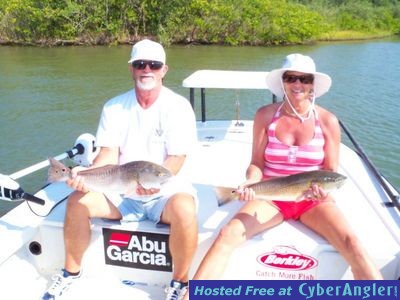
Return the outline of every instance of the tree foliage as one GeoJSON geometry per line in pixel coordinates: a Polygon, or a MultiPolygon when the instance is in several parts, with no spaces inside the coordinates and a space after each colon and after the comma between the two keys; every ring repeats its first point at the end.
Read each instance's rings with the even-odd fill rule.
{"type": "Polygon", "coordinates": [[[0,41],[4,42],[57,44],[72,43],[104,44],[135,41],[143,36],[152,36],[165,43],[215,43],[233,45],[260,45],[302,43],[319,39],[322,35],[332,31],[350,30],[364,32],[384,31],[390,34],[400,34],[400,5],[398,0],[238,0],[0,0],[0,41]]]}

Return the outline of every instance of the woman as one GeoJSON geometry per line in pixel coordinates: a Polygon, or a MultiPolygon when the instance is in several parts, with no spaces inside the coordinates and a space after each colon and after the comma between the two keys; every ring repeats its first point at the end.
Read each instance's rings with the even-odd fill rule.
{"type": "Polygon", "coordinates": [[[349,264],[355,279],[382,279],[381,275],[356,237],[330,195],[317,186],[313,186],[308,193],[314,195],[313,200],[308,199],[295,202],[271,201],[272,202],[254,200],[255,192],[246,186],[264,179],[320,169],[336,171],[339,163],[340,129],[337,118],[333,114],[314,103],[316,98],[328,91],[331,85],[331,78],[327,75],[316,71],[314,62],[310,57],[299,54],[292,54],[287,56],[282,68],[271,71],[267,76],[267,84],[272,93],[283,99],[283,102],[262,106],[256,113],[254,121],[252,158],[246,173],[247,180],[238,188],[237,192],[245,203],[236,215],[222,229],[197,270],[194,279],[216,279],[221,276],[232,252],[235,248],[255,235],[288,219],[298,220],[325,238],[336,248],[349,264]]]}

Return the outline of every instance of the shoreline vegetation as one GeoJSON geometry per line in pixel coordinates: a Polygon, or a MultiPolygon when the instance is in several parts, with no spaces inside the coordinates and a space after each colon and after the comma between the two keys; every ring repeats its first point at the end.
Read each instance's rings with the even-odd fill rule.
{"type": "MultiPolygon", "coordinates": [[[[98,39],[88,38],[90,39],[80,38],[73,40],[51,39],[52,40],[24,41],[18,41],[2,40],[0,37],[0,46],[28,46],[49,47],[72,46],[103,46],[132,45],[144,38],[149,38],[153,40],[160,40],[155,36],[138,36],[131,39],[126,39],[122,40],[114,39],[111,41],[99,41],[98,39]]],[[[353,31],[342,31],[338,32],[331,32],[326,34],[320,38],[314,40],[295,43],[283,43],[279,45],[308,44],[319,42],[326,42],[355,41],[380,39],[399,35],[389,32],[385,32],[369,33],[353,31]]],[[[198,42],[192,41],[194,42],[178,42],[168,43],[168,45],[174,44],[179,45],[228,45],[224,43],[216,43],[198,42]]],[[[245,46],[251,44],[244,43],[236,46],[245,46]]],[[[262,44],[252,45],[255,46],[265,46],[262,44]]]]}
{"type": "Polygon", "coordinates": [[[357,40],[383,38],[400,34],[400,1],[393,0],[217,0],[42,0],[9,0],[0,2],[0,45],[23,46],[51,46],[109,45],[132,44],[145,36],[161,42],[167,46],[173,44],[210,44],[235,46],[246,45],[263,46],[304,44],[325,41],[357,40]]]}

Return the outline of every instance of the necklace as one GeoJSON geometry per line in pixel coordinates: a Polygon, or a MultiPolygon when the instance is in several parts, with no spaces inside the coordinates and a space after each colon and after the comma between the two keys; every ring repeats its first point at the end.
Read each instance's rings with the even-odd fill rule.
{"type": "Polygon", "coordinates": [[[311,118],[313,109],[313,103],[309,105],[306,112],[302,113],[298,113],[297,111],[292,105],[290,101],[291,100],[286,99],[284,103],[288,103],[291,111],[290,112],[286,105],[284,105],[284,107],[285,113],[286,113],[291,116],[297,117],[301,122],[302,123],[307,120],[311,118]]]}
{"type": "MultiPolygon", "coordinates": [[[[297,114],[295,113],[291,110],[293,109],[288,108],[286,105],[282,108],[284,108],[284,113],[290,116],[297,117],[297,114]]],[[[299,115],[302,117],[308,113],[309,112],[305,112],[305,113],[298,114],[299,115]]]]}

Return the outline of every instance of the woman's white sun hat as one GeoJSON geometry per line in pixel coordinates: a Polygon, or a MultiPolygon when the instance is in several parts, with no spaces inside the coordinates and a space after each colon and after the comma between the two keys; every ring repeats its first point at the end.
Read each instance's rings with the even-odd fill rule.
{"type": "Polygon", "coordinates": [[[266,81],[268,87],[271,92],[278,97],[282,99],[284,97],[284,93],[282,79],[282,75],[287,71],[292,71],[310,74],[314,74],[314,93],[315,97],[319,97],[328,91],[332,83],[331,77],[325,73],[316,72],[316,67],[314,62],[311,57],[295,53],[297,54],[291,54],[286,57],[282,66],[282,68],[273,70],[267,74],[266,81]]]}

